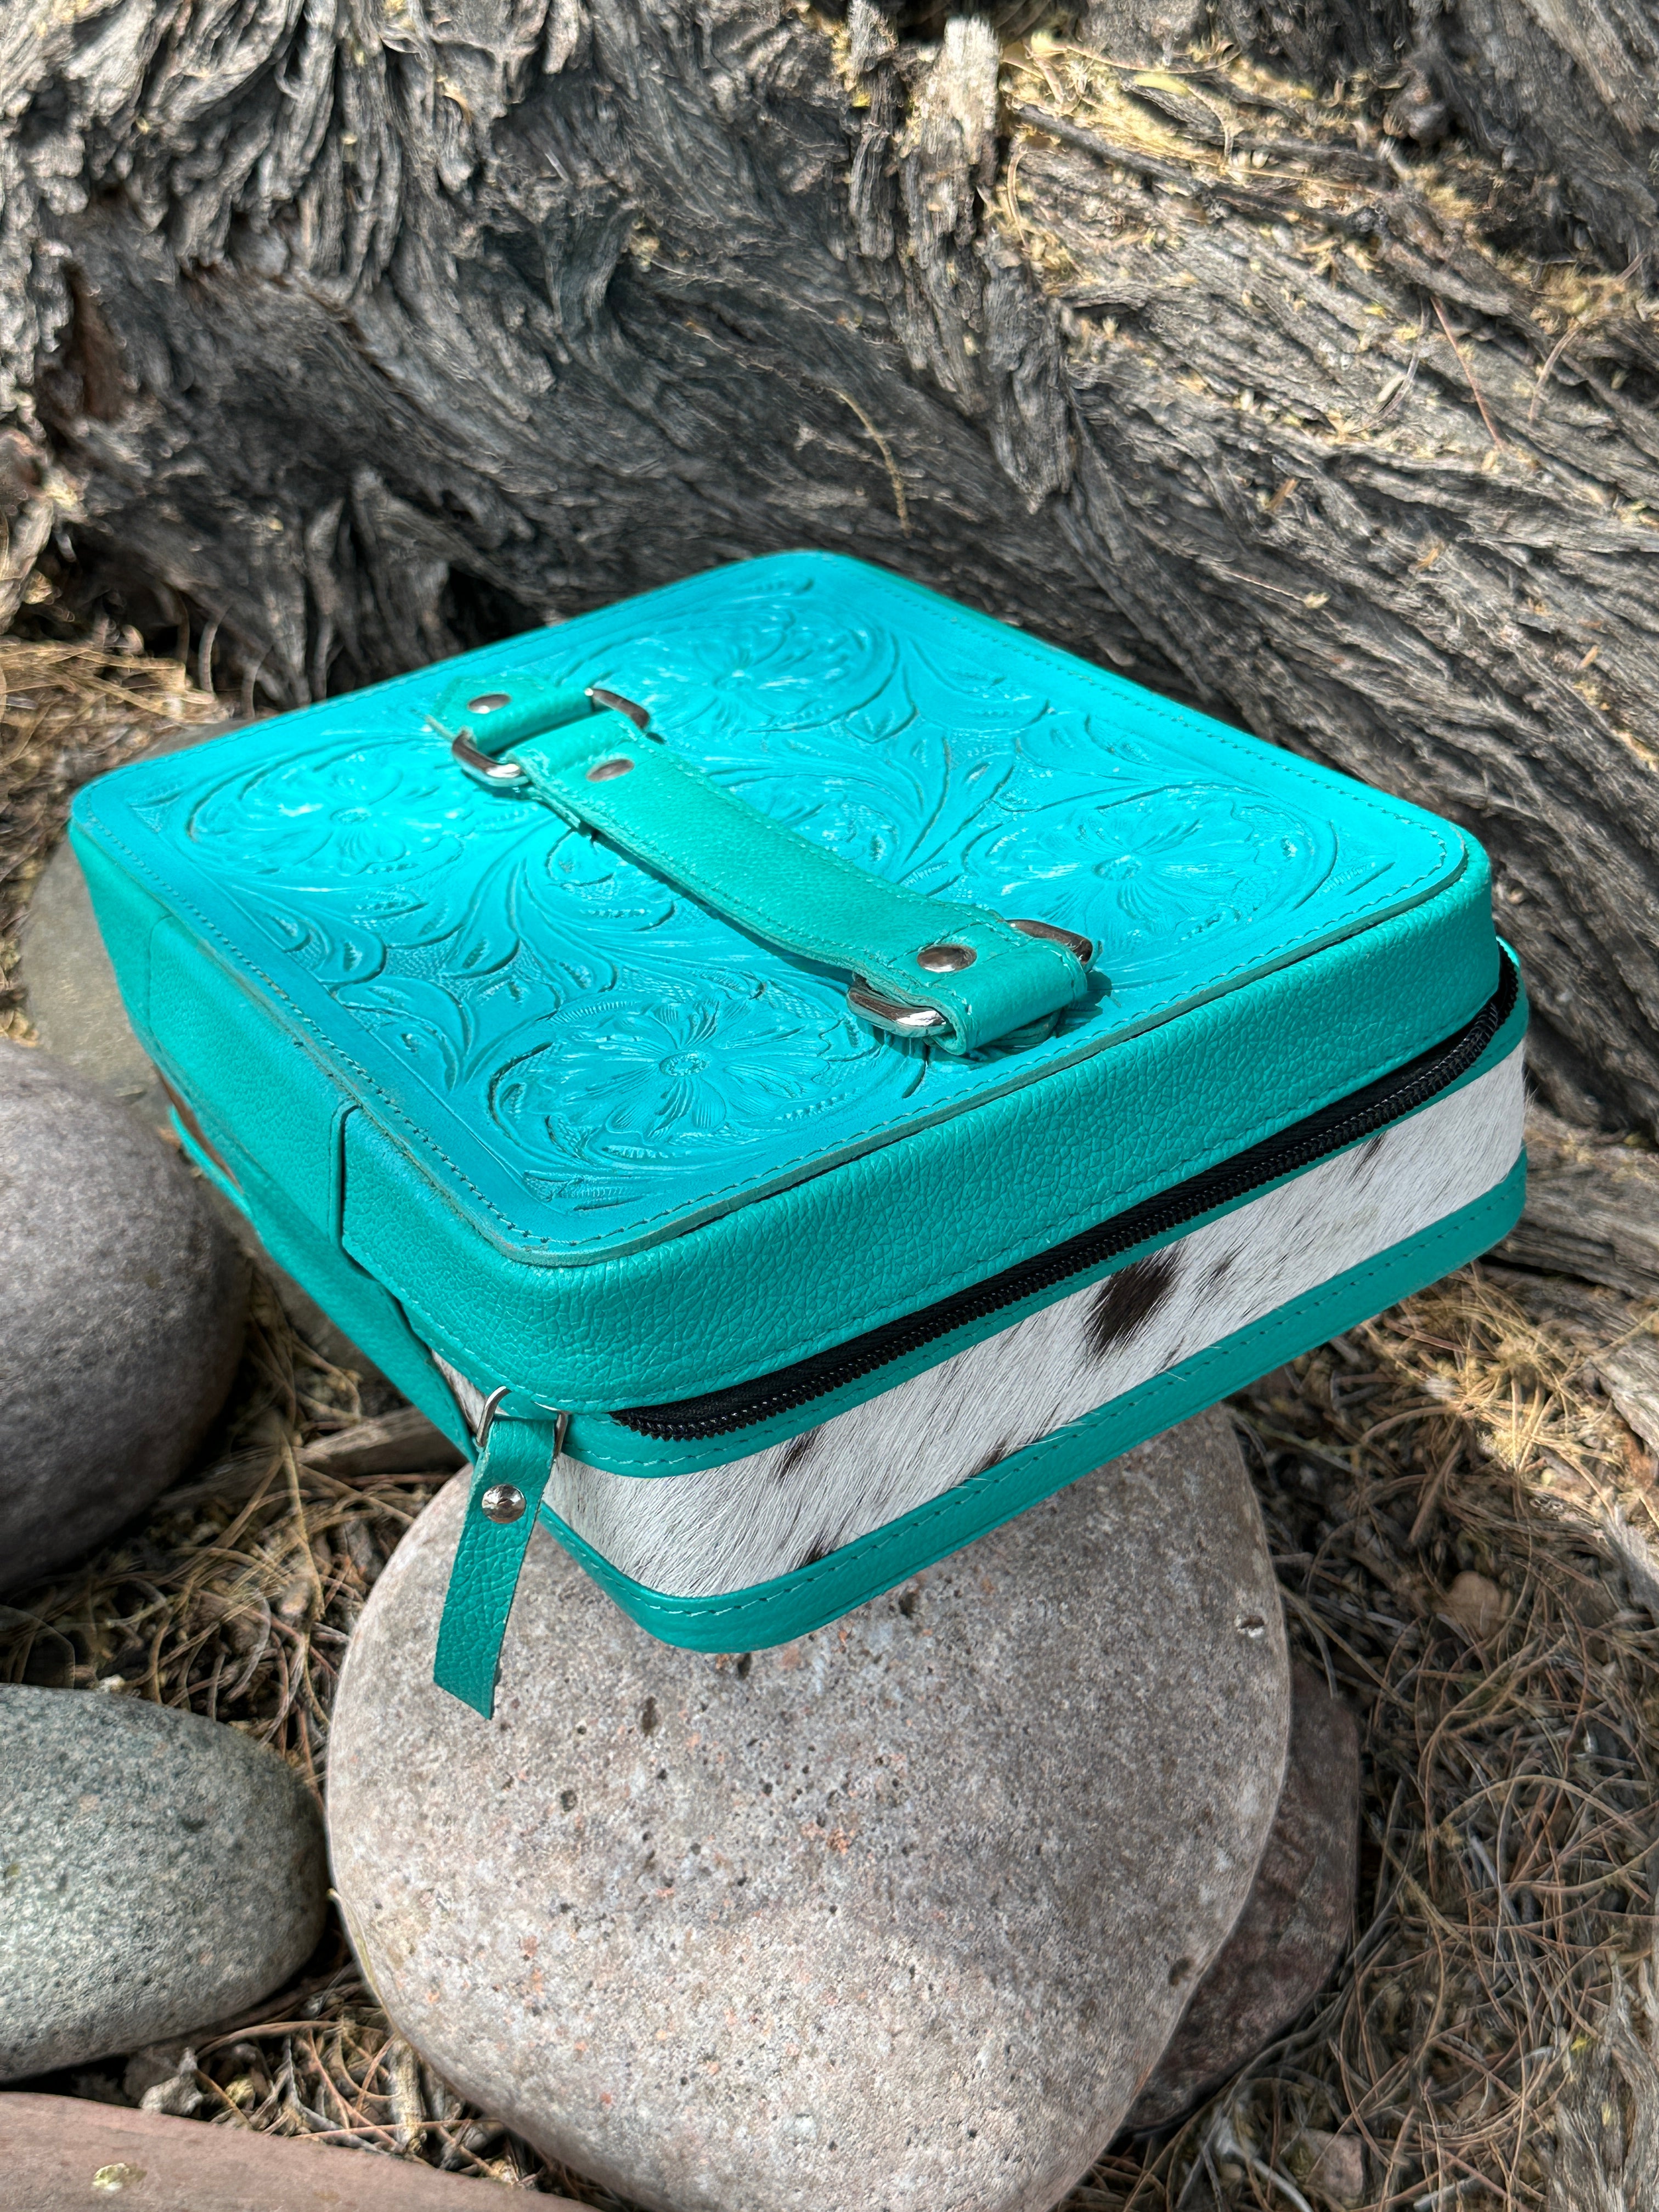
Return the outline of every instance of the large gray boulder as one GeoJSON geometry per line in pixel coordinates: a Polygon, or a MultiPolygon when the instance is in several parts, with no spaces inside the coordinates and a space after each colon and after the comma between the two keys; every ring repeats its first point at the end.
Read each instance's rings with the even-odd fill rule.
{"type": "Polygon", "coordinates": [[[18,1587],[56,1570],[113,1533],[179,1475],[202,1440],[234,1376],[244,1324],[247,1262],[180,1160],[123,1107],[39,1052],[0,1039],[0,1282],[4,1287],[4,1328],[0,1329],[0,1589],[18,1587]]]}
{"type": "Polygon", "coordinates": [[[505,1649],[496,1720],[488,1723],[431,1685],[434,1635],[465,1495],[458,1480],[416,1523],[374,1590],[349,1652],[332,1721],[328,1796],[335,1881],[359,1954],[398,2028],[453,2084],[549,2153],[634,2203],[672,2212],[765,2212],[804,2205],[927,2207],[928,2212],[1048,2212],[1109,2140],[1245,1903],[1281,1790],[1290,1686],[1279,1601],[1255,1501],[1225,1416],[1212,1413],[1149,1443],[840,1623],[782,1648],[719,1658],[668,1649],[636,1629],[540,1529],[532,1539],[505,1649]]]}
{"type": "Polygon", "coordinates": [[[316,1947],[325,1913],[327,1874],[316,1801],[281,1759],[224,1724],[101,1692],[0,1686],[0,2081],[15,2081],[197,2029],[255,2002],[283,1982],[316,1947]]]}

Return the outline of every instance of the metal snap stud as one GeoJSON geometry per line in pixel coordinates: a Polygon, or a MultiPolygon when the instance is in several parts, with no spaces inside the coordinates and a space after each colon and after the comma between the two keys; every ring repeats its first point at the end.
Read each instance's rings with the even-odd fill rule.
{"type": "Polygon", "coordinates": [[[483,1494],[479,1504],[483,1514],[494,1522],[506,1524],[516,1522],[526,1511],[526,1503],[523,1492],[509,1483],[491,1486],[483,1494]]]}
{"type": "Polygon", "coordinates": [[[617,757],[599,763],[586,771],[586,780],[596,781],[611,780],[630,772],[634,764],[631,760],[624,757],[617,757]]]}
{"type": "Polygon", "coordinates": [[[977,953],[970,947],[955,943],[939,943],[925,946],[916,956],[917,964],[928,972],[946,973],[964,969],[975,963],[977,953]]]}
{"type": "Polygon", "coordinates": [[[483,714],[491,714],[511,704],[510,696],[503,692],[488,692],[467,702],[467,711],[483,714]]]}

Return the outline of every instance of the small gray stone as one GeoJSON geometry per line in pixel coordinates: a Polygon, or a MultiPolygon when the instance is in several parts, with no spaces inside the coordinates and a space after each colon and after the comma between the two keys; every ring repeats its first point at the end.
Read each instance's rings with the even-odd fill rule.
{"type": "MultiPolygon", "coordinates": [[[[94,1085],[131,1106],[143,1121],[158,1128],[167,1127],[169,1104],[161,1080],[127,1020],[113,969],[98,928],[82,870],[67,837],[58,844],[33,889],[21,939],[18,980],[25,989],[30,1020],[43,1048],[94,1085]]],[[[234,722],[181,723],[164,730],[137,757],[149,758],[182,750],[227,732],[234,722]]]]}
{"type": "Polygon", "coordinates": [[[242,1339],[246,1261],[181,1163],[127,1110],[41,1054],[0,1039],[0,1281],[5,1285],[5,1327],[0,1333],[0,1407],[3,1407],[3,1472],[0,1474],[0,1589],[15,1588],[52,1571],[114,1532],[178,1476],[203,1438],[230,1384],[242,1339]]]}
{"type": "Polygon", "coordinates": [[[1361,1785],[1358,1729],[1353,1717],[1310,1669],[1298,1664],[1292,1671],[1292,1722],[1285,1778],[1273,1825],[1245,1906],[1225,1945],[1194,1990],[1177,2031],[1127,2117],[1126,2126],[1136,2131],[1163,2128],[1176,2120],[1288,2029],[1328,1980],[1351,1936],[1355,1906],[1361,1785]]]}
{"type": "Polygon", "coordinates": [[[22,939],[20,975],[27,994],[30,1018],[41,1047],[58,1061],[133,1109],[149,1125],[161,1129],[167,1123],[169,1105],[161,1079],[126,1018],[112,966],[99,931],[80,863],[66,838],[56,849],[33,888],[22,939]]]}
{"type": "Polygon", "coordinates": [[[326,1873],[319,1817],[313,1796],[278,1757],[218,1723],[105,1692],[0,1686],[0,2081],[11,2081],[161,2040],[226,2016],[264,1996],[301,1965],[318,1942],[325,1912],[326,1873]]]}
{"type": "Polygon", "coordinates": [[[780,2212],[787,2205],[925,2206],[936,2212],[1048,2212],[1109,2139],[1245,1902],[1279,1794],[1289,1721],[1288,1668],[1278,1597],[1255,1498],[1225,1415],[1208,1414],[1143,1447],[842,1621],[782,1648],[721,1659],[666,1648],[636,1629],[538,1528],[506,1638],[497,1719],[488,1723],[431,1685],[435,1630],[465,1500],[456,1481],[413,1527],[373,1592],[348,1657],[332,1723],[328,1812],[336,1883],[359,1954],[399,2030],[448,2081],[569,2167],[658,2212],[780,2212]]]}
{"type": "MultiPolygon", "coordinates": [[[[95,918],[85,878],[74,849],[65,838],[52,854],[33,890],[21,941],[18,977],[25,990],[29,1017],[42,1046],[59,1061],[124,1103],[159,1132],[169,1129],[172,1104],[159,1073],[131,1028],[95,918]]],[[[383,1382],[383,1376],[294,1278],[275,1262],[242,1210],[206,1182],[203,1194],[237,1241],[269,1275],[291,1324],[311,1346],[337,1366],[353,1370],[365,1381],[383,1382]]],[[[150,749],[164,752],[223,732],[215,726],[150,749]]]]}

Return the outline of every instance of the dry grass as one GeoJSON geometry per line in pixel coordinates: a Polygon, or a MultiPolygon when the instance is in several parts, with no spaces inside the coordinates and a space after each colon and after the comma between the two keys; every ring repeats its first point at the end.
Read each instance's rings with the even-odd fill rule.
{"type": "MultiPolygon", "coordinates": [[[[1631,1439],[1607,1405],[1586,1393],[1577,1351],[1534,1324],[1479,1270],[1469,1270],[1263,1382],[1237,1405],[1279,1567],[1294,1642],[1359,1714],[1364,1752],[1364,1857],[1358,1942],[1327,1994],[1290,2035],[1172,2137],[1109,2154],[1067,2212],[1158,2212],[1303,2203],[1311,2130],[1354,2135],[1364,2146],[1366,2208],[1545,2204],[1562,2100],[1592,2160],[1619,2171],[1603,2110],[1627,2113],[1630,2136],[1659,2125],[1659,2081],[1644,2037],[1626,2031],[1608,2058],[1599,2043],[1623,1984],[1650,2013],[1653,1882],[1659,1868],[1659,1642],[1648,1613],[1632,1607],[1591,1522],[1595,1497],[1629,1490],[1631,1439]]],[[[332,1691],[349,1628],[383,1560],[444,1476],[413,1474],[339,1480],[307,1464],[306,1448],[362,1417],[356,1381],[310,1352],[261,1290],[241,1380],[214,1460],[161,1500],[142,1532],[0,1615],[0,1677],[77,1685],[191,1707],[269,1741],[314,1783],[324,1767],[332,1691]]],[[[605,2195],[540,2158],[449,2093],[391,2032],[334,1925],[295,1987],[195,2042],[204,2118],[367,2146],[603,2206],[605,2195]]],[[[1636,2193],[1561,2195],[1553,2210],[1648,2201],[1636,2193]]],[[[80,2087],[112,2095],[114,2076],[93,2073],[80,2087]]]]}
{"type": "Polygon", "coordinates": [[[1632,1605],[1595,1528],[1597,1499],[1631,1495],[1632,1440],[1607,1402],[1588,1394],[1577,1348],[1532,1322],[1489,1278],[1471,1268],[1256,1387],[1237,1406],[1279,1565],[1293,1642],[1360,1717],[1364,1767],[1362,1881],[1355,1947],[1324,1997],[1280,2044],[1167,2142],[1106,2159],[1073,2212],[1291,2203],[1310,2162],[1309,2130],[1352,2135],[1364,2148],[1364,2207],[1649,2205],[1659,2202],[1659,2076],[1643,2037],[1618,2034],[1630,2109],[1594,2087],[1587,2135],[1607,2194],[1589,2192],[1583,2149],[1547,2197],[1563,2105],[1577,2142],[1586,2133],[1584,2092],[1622,1987],[1633,1987],[1651,2027],[1654,1883],[1659,1870],[1659,1644],[1650,1613],[1632,1605]]]}
{"type": "Polygon", "coordinates": [[[26,1018],[10,981],[16,957],[16,932],[35,875],[63,826],[74,791],[84,781],[145,749],[171,724],[210,720],[226,712],[223,704],[192,684],[181,662],[143,656],[136,631],[111,642],[96,637],[72,643],[0,635],[0,1035],[28,1036],[26,1018]]]}
{"type": "MultiPolygon", "coordinates": [[[[1325,1995],[1290,2034],[1179,2130],[1150,2144],[1114,2146],[1067,2212],[1206,2212],[1206,2208],[1329,2205],[1308,2169],[1322,2132],[1362,2145],[1366,2212],[1490,2203],[1574,2212],[1659,2203],[1659,2077],[1654,2062],[1653,1895],[1659,1874],[1659,1640],[1599,1530],[1612,1507],[1653,1521],[1653,1464],[1585,1372],[1583,1347],[1528,1319],[1492,1274],[1471,1269],[1267,1380],[1237,1402],[1297,1644],[1359,1716],[1364,1748],[1363,1869],[1356,1944],[1325,1995]]],[[[370,1583],[442,1476],[414,1473],[341,1480],[307,1461],[307,1448],[364,1417],[357,1382],[304,1346],[258,1285],[246,1361],[208,1461],[156,1506],[142,1531],[0,1612],[0,1679],[68,1684],[192,1708],[270,1743],[316,1784],[341,1655],[370,1583]]],[[[602,2206],[612,2200],[548,2162],[452,2094],[391,2031],[333,1923],[299,1981],[249,2016],[197,2037],[193,2093],[215,2123],[329,2138],[602,2206]]],[[[145,744],[159,724],[217,711],[177,664],[0,637],[0,975],[23,894],[79,781],[145,744]]],[[[57,2084],[116,2096],[118,2067],[57,2084]]],[[[0,1029],[21,1030],[21,1010],[0,994],[0,1029]]]]}

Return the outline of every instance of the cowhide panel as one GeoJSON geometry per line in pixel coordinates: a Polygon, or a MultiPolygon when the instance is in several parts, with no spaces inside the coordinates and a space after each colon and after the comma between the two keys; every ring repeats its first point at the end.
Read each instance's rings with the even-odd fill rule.
{"type": "Polygon", "coordinates": [[[1522,1140],[1522,1063],[1519,1048],[1496,1068],[1407,1120],[974,1346],[781,1444],[701,1472],[660,1478],[610,1474],[566,1457],[555,1468],[545,1498],[553,1510],[621,1571],[663,1593],[703,1596],[741,1589],[819,1559],[1450,1214],[1489,1191],[1515,1164],[1522,1140]]]}

